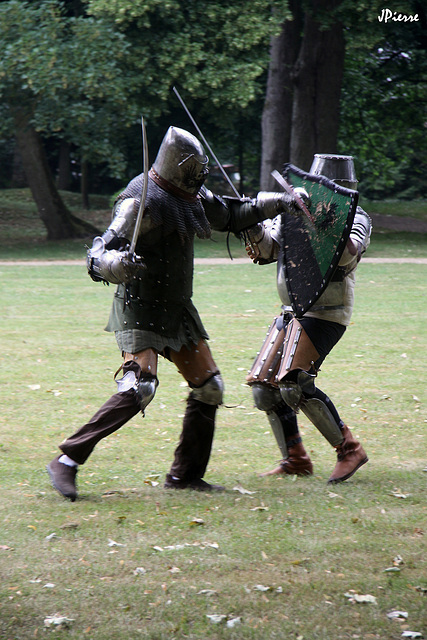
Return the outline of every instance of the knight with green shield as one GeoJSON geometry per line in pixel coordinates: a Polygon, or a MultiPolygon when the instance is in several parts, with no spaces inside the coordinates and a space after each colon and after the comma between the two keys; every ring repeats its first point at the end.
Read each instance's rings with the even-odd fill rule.
{"type": "Polygon", "coordinates": [[[333,402],[315,383],[323,361],[343,335],[350,322],[354,304],[355,271],[362,255],[370,243],[371,219],[359,205],[353,157],[331,154],[315,154],[309,174],[291,165],[286,165],[282,178],[285,186],[299,190],[306,189],[310,209],[295,216],[284,214],[257,224],[246,232],[249,238],[248,253],[255,262],[261,264],[277,261],[277,288],[283,306],[281,315],[273,320],[263,344],[247,377],[256,407],[265,412],[282,455],[282,459],[277,467],[263,475],[283,474],[308,475],[313,474],[313,465],[302,443],[297,420],[297,413],[301,410],[337,452],[337,463],[327,483],[337,483],[349,479],[368,459],[364,449],[341,418],[333,402]]]}

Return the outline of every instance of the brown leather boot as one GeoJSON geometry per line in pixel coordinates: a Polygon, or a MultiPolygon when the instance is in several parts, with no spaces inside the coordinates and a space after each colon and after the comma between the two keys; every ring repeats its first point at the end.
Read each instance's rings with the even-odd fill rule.
{"type": "Polygon", "coordinates": [[[358,440],[355,439],[346,425],[342,428],[342,432],[344,439],[341,445],[336,447],[337,455],[337,462],[334,470],[328,481],[329,484],[342,482],[349,478],[364,464],[368,462],[368,458],[364,450],[358,440]]]}
{"type": "Polygon", "coordinates": [[[313,475],[313,465],[302,443],[301,437],[299,435],[294,438],[286,442],[288,452],[288,456],[280,462],[279,466],[272,470],[271,471],[260,474],[261,477],[273,475],[287,474],[288,475],[313,475]]]}

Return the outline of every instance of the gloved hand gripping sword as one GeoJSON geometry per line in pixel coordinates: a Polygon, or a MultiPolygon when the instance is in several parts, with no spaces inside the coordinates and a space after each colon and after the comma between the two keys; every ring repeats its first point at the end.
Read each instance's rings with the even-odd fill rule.
{"type": "Polygon", "coordinates": [[[290,195],[294,198],[298,206],[305,214],[308,218],[312,224],[314,224],[314,220],[309,211],[307,207],[298,193],[283,177],[276,169],[270,173],[275,179],[285,190],[290,195]]]}

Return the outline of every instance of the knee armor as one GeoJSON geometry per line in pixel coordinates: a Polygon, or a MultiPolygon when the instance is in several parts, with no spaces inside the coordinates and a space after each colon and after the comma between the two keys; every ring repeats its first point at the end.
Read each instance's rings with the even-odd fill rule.
{"type": "Polygon", "coordinates": [[[157,387],[159,383],[157,377],[150,375],[141,375],[137,385],[136,392],[140,405],[142,413],[144,413],[146,406],[151,402],[155,395],[157,387]]]}
{"type": "Polygon", "coordinates": [[[138,375],[132,370],[128,370],[122,378],[116,381],[117,385],[117,391],[120,393],[133,389],[139,402],[142,414],[145,410],[145,409],[154,397],[159,382],[156,376],[144,373],[140,370],[138,375]]]}
{"type": "Polygon", "coordinates": [[[256,383],[251,385],[252,393],[255,406],[260,410],[266,412],[272,411],[276,407],[281,404],[282,400],[279,390],[271,386],[264,384],[256,383]]]}
{"type": "Polygon", "coordinates": [[[296,382],[285,379],[280,382],[280,394],[284,401],[295,411],[297,411],[302,408],[306,400],[304,394],[313,395],[315,392],[316,387],[314,381],[315,375],[302,370],[297,373],[296,382]]]}
{"type": "Polygon", "coordinates": [[[209,405],[218,405],[222,404],[224,385],[220,373],[217,373],[206,381],[202,386],[198,387],[192,388],[191,394],[194,399],[209,405]]]}

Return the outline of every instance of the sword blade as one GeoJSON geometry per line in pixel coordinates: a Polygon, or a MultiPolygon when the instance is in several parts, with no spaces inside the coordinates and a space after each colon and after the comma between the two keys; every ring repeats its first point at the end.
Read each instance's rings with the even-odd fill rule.
{"type": "Polygon", "coordinates": [[[194,119],[176,88],[177,87],[172,87],[174,92],[191,121],[199,135],[203,141],[206,147],[209,151],[211,155],[215,160],[217,164],[225,179],[228,183],[237,197],[240,199],[241,197],[231,180],[211,148],[194,119]]]}
{"type": "Polygon", "coordinates": [[[280,185],[294,198],[298,205],[306,215],[309,219],[312,224],[314,224],[314,220],[306,206],[303,201],[294,190],[293,188],[283,177],[276,169],[271,174],[280,185]]]}
{"type": "Polygon", "coordinates": [[[148,166],[149,162],[148,153],[148,146],[145,125],[143,117],[141,117],[142,136],[143,150],[142,149],[143,157],[143,184],[140,202],[133,235],[129,251],[130,254],[135,254],[135,248],[139,235],[143,216],[145,207],[145,204],[148,186],[148,166]]]}

